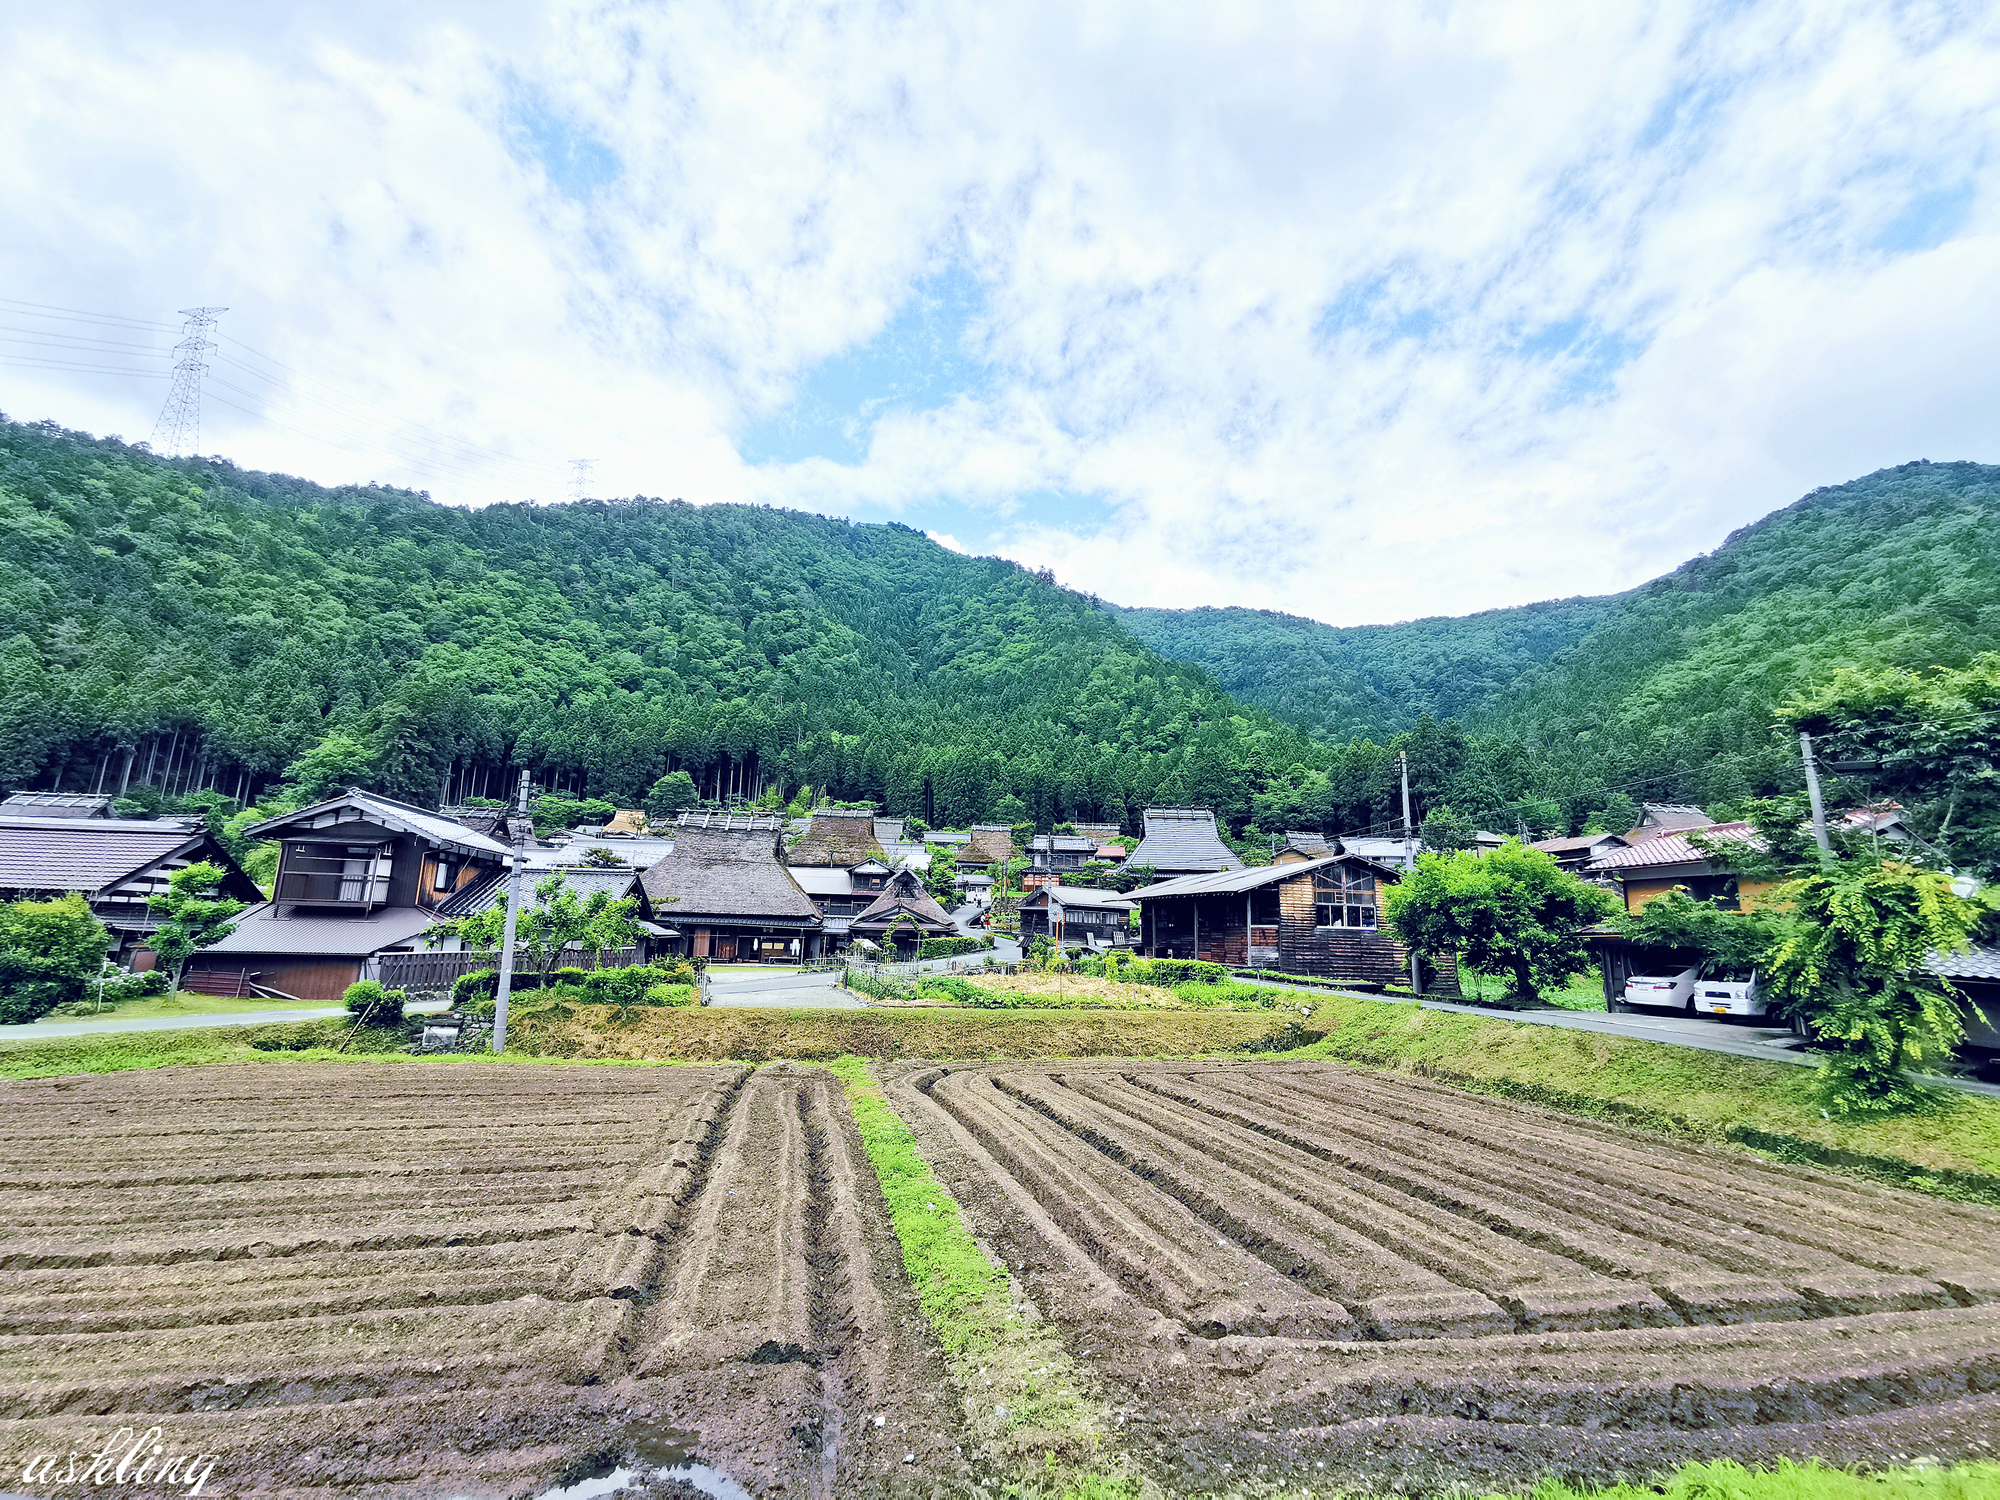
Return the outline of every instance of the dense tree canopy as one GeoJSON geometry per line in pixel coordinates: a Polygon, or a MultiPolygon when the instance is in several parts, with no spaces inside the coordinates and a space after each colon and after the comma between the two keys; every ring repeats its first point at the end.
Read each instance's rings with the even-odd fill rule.
{"type": "Polygon", "coordinates": [[[0,786],[215,788],[245,798],[287,773],[306,792],[359,781],[417,801],[512,793],[506,770],[526,764],[550,791],[635,806],[676,770],[708,801],[810,785],[949,826],[990,817],[1133,819],[1148,802],[1213,804],[1240,822],[1271,779],[1336,758],[1323,742],[1226,698],[1203,670],[1155,655],[1091,602],[1005,560],[960,557],[901,525],[865,525],[763,508],[642,499],[464,510],[377,486],[333,490],[212,460],[165,460],[118,441],[0,422],[0,786]]]}

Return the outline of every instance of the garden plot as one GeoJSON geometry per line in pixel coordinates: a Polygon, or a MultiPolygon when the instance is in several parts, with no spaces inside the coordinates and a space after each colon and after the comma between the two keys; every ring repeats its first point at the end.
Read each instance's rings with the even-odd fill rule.
{"type": "Polygon", "coordinates": [[[164,1444],[216,1455],[208,1493],[523,1494],[613,1460],[697,1458],[759,1494],[921,1493],[956,1483],[955,1407],[928,1342],[838,1088],[825,1073],[734,1067],[575,1069],[475,1065],[273,1065],[39,1080],[0,1088],[9,1176],[0,1194],[0,1447],[13,1489],[34,1453],[96,1452],[118,1428],[161,1426],[164,1444]]]}
{"type": "Polygon", "coordinates": [[[1540,1110],[1321,1064],[1088,1064],[902,1068],[889,1092],[973,1220],[1100,1376],[1141,1463],[1176,1490],[1250,1479],[1389,1487],[1516,1479],[1551,1470],[1600,1480],[1726,1454],[1757,1462],[1816,1454],[1841,1463],[1988,1455],[2000,1428],[2000,1214],[1661,1140],[1540,1110]]]}

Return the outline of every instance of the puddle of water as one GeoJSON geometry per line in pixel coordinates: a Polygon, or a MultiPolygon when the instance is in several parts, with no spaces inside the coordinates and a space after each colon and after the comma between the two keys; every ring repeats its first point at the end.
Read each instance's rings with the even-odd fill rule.
{"type": "Polygon", "coordinates": [[[753,1500],[748,1490],[724,1473],[693,1458],[698,1434],[670,1427],[647,1427],[637,1433],[629,1462],[607,1463],[573,1483],[539,1492],[532,1500],[599,1500],[629,1486],[649,1481],[678,1480],[714,1500],[753,1500]]]}

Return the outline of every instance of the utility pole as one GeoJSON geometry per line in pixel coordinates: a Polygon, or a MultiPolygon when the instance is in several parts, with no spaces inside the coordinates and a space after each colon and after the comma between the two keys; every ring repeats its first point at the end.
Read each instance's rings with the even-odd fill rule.
{"type": "Polygon", "coordinates": [[[521,902],[521,879],[525,861],[525,846],[528,826],[529,772],[524,768],[521,773],[516,821],[514,827],[500,969],[498,981],[492,1051],[503,1054],[506,1044],[506,1032],[514,962],[517,920],[521,902]]]}
{"type": "MultiPolygon", "coordinates": [[[[1410,801],[1407,752],[1400,752],[1399,757],[1401,776],[1402,807],[1404,834],[1404,850],[1406,874],[1414,871],[1415,854],[1410,801]]],[[[1409,954],[1412,992],[1418,996],[1423,995],[1418,955],[1413,946],[1409,954]]]]}
{"type": "Polygon", "coordinates": [[[191,454],[198,448],[201,406],[201,377],[208,370],[203,356],[218,346],[207,339],[226,307],[208,306],[180,310],[186,321],[181,342],[173,348],[176,359],[170,391],[152,436],[155,448],[170,455],[191,454]]]}
{"type": "Polygon", "coordinates": [[[1815,838],[1821,852],[1822,865],[1830,865],[1833,861],[1833,853],[1827,831],[1821,790],[1810,735],[1802,730],[1799,737],[1810,802],[1815,838]]]}

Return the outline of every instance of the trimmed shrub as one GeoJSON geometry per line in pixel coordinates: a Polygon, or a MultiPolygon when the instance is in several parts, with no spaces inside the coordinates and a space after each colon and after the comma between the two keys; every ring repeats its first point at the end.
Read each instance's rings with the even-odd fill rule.
{"type": "Polygon", "coordinates": [[[363,980],[350,985],[344,993],[343,1000],[347,1010],[360,1024],[381,1028],[399,1025],[403,1019],[407,997],[404,991],[386,989],[378,980],[363,980]]]}
{"type": "Polygon", "coordinates": [[[463,1010],[483,1002],[490,1004],[497,998],[499,975],[498,969],[484,969],[470,972],[458,978],[453,985],[451,998],[455,1009],[463,1010]]]}
{"type": "Polygon", "coordinates": [[[682,960],[670,963],[597,970],[587,975],[579,986],[589,1002],[625,1006],[640,1005],[685,1004],[686,1000],[653,998],[656,991],[693,990],[694,976],[692,965],[682,960]]]}
{"type": "Polygon", "coordinates": [[[927,938],[923,940],[918,947],[918,960],[924,960],[956,957],[971,953],[990,950],[995,946],[995,939],[989,935],[982,937],[927,938]]]}

